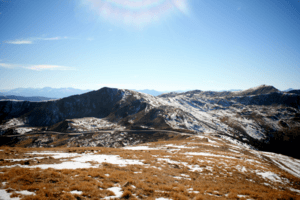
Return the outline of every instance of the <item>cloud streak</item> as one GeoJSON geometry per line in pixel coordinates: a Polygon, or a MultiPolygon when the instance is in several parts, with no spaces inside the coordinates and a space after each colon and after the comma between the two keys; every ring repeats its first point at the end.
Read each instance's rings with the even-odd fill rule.
{"type": "Polygon", "coordinates": [[[8,41],[4,41],[4,43],[11,44],[21,45],[24,44],[32,44],[36,41],[52,41],[57,40],[70,39],[67,37],[34,37],[36,38],[20,39],[12,40],[8,41]]]}
{"type": "Polygon", "coordinates": [[[12,69],[16,67],[17,66],[13,64],[1,63],[0,62],[0,67],[10,69],[12,69]]]}
{"type": "Polygon", "coordinates": [[[61,71],[70,70],[74,70],[74,68],[64,66],[52,65],[32,65],[34,66],[24,67],[25,68],[31,70],[39,71],[48,70],[63,70],[61,71]]]}
{"type": "Polygon", "coordinates": [[[32,44],[33,42],[29,40],[12,40],[14,41],[9,41],[3,43],[14,44],[32,44]]]}
{"type": "Polygon", "coordinates": [[[22,65],[16,64],[0,63],[0,67],[8,69],[26,69],[36,71],[56,70],[64,71],[69,70],[75,70],[75,68],[65,66],[55,65],[22,65]]]}

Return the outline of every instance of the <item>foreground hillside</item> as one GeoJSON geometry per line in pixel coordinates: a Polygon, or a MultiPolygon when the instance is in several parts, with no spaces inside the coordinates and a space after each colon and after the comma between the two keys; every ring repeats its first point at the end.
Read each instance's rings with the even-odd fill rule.
{"type": "MultiPolygon", "coordinates": [[[[29,135],[44,134],[55,132],[60,133],[73,133],[75,141],[83,141],[80,133],[91,133],[96,134],[100,132],[117,130],[121,131],[142,129],[147,130],[176,130],[201,134],[212,134],[227,140],[235,139],[254,149],[281,153],[300,159],[298,152],[300,139],[300,98],[299,91],[282,92],[271,86],[262,85],[248,90],[231,92],[218,92],[197,90],[181,93],[169,93],[155,97],[150,95],[129,90],[106,88],[57,100],[42,102],[14,101],[0,101],[0,131],[2,144],[14,146],[14,142],[19,142],[29,135]]],[[[85,143],[77,142],[78,146],[86,146],[85,143]]],[[[99,141],[90,146],[101,146],[99,141]]],[[[102,141],[100,136],[95,140],[102,141]]],[[[121,145],[125,147],[129,143],[121,145]]],[[[111,140],[115,139],[107,137],[111,140]]]]}
{"type": "Polygon", "coordinates": [[[0,197],[4,199],[110,199],[223,199],[300,199],[300,160],[277,154],[252,150],[241,145],[231,143],[220,138],[204,135],[192,135],[182,134],[181,137],[175,137],[171,140],[143,144],[139,146],[131,146],[120,148],[88,147],[68,148],[35,148],[19,148],[1,147],[0,152],[0,197]]]}

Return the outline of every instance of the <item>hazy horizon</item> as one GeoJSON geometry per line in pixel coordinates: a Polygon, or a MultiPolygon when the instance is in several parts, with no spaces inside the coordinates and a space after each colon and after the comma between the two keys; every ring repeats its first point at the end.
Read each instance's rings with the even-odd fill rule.
{"type": "MultiPolygon", "coordinates": [[[[200,88],[196,89],[178,90],[162,90],[148,89],[146,88],[142,89],[126,88],[116,88],[118,89],[125,89],[137,91],[144,91],[149,90],[147,91],[165,92],[175,92],[182,91],[182,92],[194,90],[211,91],[229,91],[240,90],[244,90],[251,89],[249,88],[243,89],[238,88],[234,88],[226,90],[203,90],[200,88]]],[[[1,89],[0,92],[5,92],[20,89],[43,89],[47,88],[56,89],[73,89],[85,91],[89,91],[98,90],[105,87],[111,88],[115,88],[117,87],[110,87],[106,86],[96,89],[83,89],[71,87],[53,87],[47,86],[45,87],[30,87],[24,88],[26,87],[21,87],[10,89],[1,89]]],[[[287,88],[283,90],[278,89],[281,91],[289,90],[291,89],[298,90],[298,88],[287,88]]],[[[250,88],[253,88],[259,87],[258,86],[254,86],[250,88]]],[[[265,86],[269,86],[271,85],[267,85],[265,86]]],[[[262,85],[258,85],[260,86],[262,85]]]]}

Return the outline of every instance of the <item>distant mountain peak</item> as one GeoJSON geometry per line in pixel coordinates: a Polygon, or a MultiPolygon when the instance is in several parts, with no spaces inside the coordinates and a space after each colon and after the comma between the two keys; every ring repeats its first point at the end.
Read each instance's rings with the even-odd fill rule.
{"type": "Polygon", "coordinates": [[[162,92],[154,90],[149,89],[146,89],[142,90],[132,90],[135,91],[143,93],[149,94],[153,96],[157,96],[161,94],[162,94],[162,92]]]}
{"type": "Polygon", "coordinates": [[[278,89],[273,86],[264,84],[260,85],[256,87],[250,88],[249,89],[238,92],[236,92],[236,95],[255,95],[266,94],[274,92],[281,92],[278,89]]]}
{"type": "Polygon", "coordinates": [[[291,88],[288,88],[288,89],[282,91],[285,92],[289,92],[296,89],[291,88]]]}

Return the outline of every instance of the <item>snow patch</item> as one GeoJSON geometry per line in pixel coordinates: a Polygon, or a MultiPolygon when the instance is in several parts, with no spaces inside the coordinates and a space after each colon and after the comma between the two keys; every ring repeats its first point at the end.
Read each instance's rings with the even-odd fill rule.
{"type": "Polygon", "coordinates": [[[265,179],[268,179],[275,182],[281,182],[281,178],[276,174],[275,174],[272,172],[258,172],[256,171],[257,174],[261,176],[265,179]]]}
{"type": "Polygon", "coordinates": [[[32,131],[34,129],[30,128],[16,128],[15,130],[18,134],[22,134],[21,135],[32,131]]]}
{"type": "Polygon", "coordinates": [[[144,165],[144,163],[138,160],[128,159],[123,159],[118,155],[105,155],[95,154],[97,155],[91,154],[84,154],[68,153],[71,154],[65,153],[58,153],[43,152],[39,153],[34,153],[32,154],[53,155],[55,156],[52,156],[58,159],[61,158],[71,158],[71,161],[64,162],[57,164],[47,164],[35,165],[31,166],[16,164],[18,165],[4,166],[0,166],[0,168],[10,168],[18,166],[26,168],[36,168],[38,167],[44,169],[52,168],[57,169],[71,169],[88,168],[92,168],[99,167],[99,165],[93,165],[89,163],[92,162],[98,162],[99,164],[104,162],[114,164],[121,166],[132,165],[144,165]]]}
{"type": "Polygon", "coordinates": [[[82,195],[80,194],[84,193],[82,191],[74,190],[69,193],[74,194],[82,195]]]}
{"type": "MultiPolygon", "coordinates": [[[[37,155],[52,155],[50,156],[56,159],[69,158],[78,156],[82,156],[81,154],[73,153],[65,153],[49,152],[31,152],[33,153],[28,153],[26,154],[37,155]]],[[[40,158],[42,157],[37,157],[40,158]]]]}
{"type": "Polygon", "coordinates": [[[122,188],[117,186],[118,187],[113,187],[106,189],[112,191],[115,195],[116,196],[105,197],[104,199],[119,198],[122,196],[123,192],[122,193],[122,188]]]}
{"type": "Polygon", "coordinates": [[[183,145],[179,145],[169,144],[164,146],[166,147],[170,147],[182,149],[180,148],[189,148],[187,149],[197,148],[195,147],[187,147],[183,145]]]}
{"type": "Polygon", "coordinates": [[[35,195],[35,193],[34,192],[30,192],[30,191],[25,190],[23,191],[15,191],[15,193],[25,195],[35,195]]]}
{"type": "Polygon", "coordinates": [[[237,165],[236,168],[237,169],[241,172],[243,173],[248,171],[247,170],[244,166],[243,166],[237,165]]]}
{"type": "Polygon", "coordinates": [[[292,188],[288,188],[292,191],[295,192],[300,193],[300,190],[299,190],[292,188]]]}
{"type": "Polygon", "coordinates": [[[6,190],[2,189],[0,189],[0,199],[3,200],[20,200],[20,198],[16,197],[12,198],[10,197],[11,193],[6,192],[6,190]]]}

